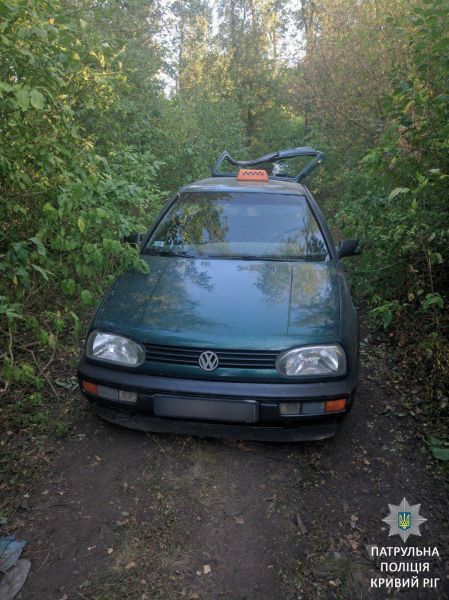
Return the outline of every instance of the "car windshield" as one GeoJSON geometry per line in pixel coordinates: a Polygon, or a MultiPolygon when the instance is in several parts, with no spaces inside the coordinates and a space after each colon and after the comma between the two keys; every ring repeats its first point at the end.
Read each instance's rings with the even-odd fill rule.
{"type": "Polygon", "coordinates": [[[304,196],[245,192],[241,193],[209,192],[207,193],[184,193],[175,202],[164,216],[145,246],[144,252],[152,254],[226,258],[288,260],[304,260],[323,261],[328,259],[328,250],[319,226],[304,196]]]}

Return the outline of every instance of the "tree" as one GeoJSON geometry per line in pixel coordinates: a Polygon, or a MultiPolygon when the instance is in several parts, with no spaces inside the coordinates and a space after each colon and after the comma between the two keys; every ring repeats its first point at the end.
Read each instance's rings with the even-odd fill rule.
{"type": "Polygon", "coordinates": [[[406,41],[401,29],[396,26],[393,17],[407,13],[408,3],[403,0],[370,0],[361,3],[354,0],[302,0],[301,9],[296,14],[298,25],[302,30],[306,41],[304,57],[299,61],[295,104],[297,111],[304,111],[309,125],[326,133],[326,144],[337,150],[341,157],[353,154],[355,145],[360,152],[377,140],[385,121],[384,98],[392,89],[392,79],[396,75],[398,66],[406,68],[406,41]]]}

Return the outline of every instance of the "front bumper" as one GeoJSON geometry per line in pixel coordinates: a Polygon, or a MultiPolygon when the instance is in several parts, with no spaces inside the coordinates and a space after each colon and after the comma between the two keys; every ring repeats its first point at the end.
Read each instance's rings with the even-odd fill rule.
{"type": "Polygon", "coordinates": [[[350,409],[358,378],[358,364],[345,380],[310,383],[259,383],[199,380],[170,378],[134,373],[127,371],[95,365],[82,358],[78,366],[78,379],[96,384],[113,387],[117,389],[137,392],[137,402],[133,405],[98,398],[81,389],[86,397],[94,402],[95,412],[104,419],[126,427],[145,431],[179,433],[209,437],[221,437],[267,441],[305,441],[329,438],[335,434],[339,422],[350,409]],[[194,419],[154,416],[154,399],[175,396],[179,397],[194,398],[220,401],[225,400],[257,403],[257,422],[249,424],[194,419]],[[281,416],[279,409],[279,402],[316,402],[345,397],[347,401],[345,409],[337,413],[313,415],[281,416]]]}

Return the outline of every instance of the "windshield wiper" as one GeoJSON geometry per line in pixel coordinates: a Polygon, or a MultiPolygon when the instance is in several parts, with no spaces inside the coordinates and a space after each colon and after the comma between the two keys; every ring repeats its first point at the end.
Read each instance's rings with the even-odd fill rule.
{"type": "Polygon", "coordinates": [[[312,255],[294,256],[285,257],[287,256],[266,255],[244,255],[246,254],[238,255],[216,255],[212,254],[205,257],[208,258],[219,258],[231,260],[242,260],[255,261],[259,260],[264,261],[270,261],[289,262],[299,260],[317,260],[322,257],[312,255]]]}
{"type": "Polygon", "coordinates": [[[188,253],[185,251],[163,250],[151,249],[147,249],[142,252],[142,254],[147,254],[161,256],[174,256],[186,258],[195,258],[196,256],[188,253]]]}

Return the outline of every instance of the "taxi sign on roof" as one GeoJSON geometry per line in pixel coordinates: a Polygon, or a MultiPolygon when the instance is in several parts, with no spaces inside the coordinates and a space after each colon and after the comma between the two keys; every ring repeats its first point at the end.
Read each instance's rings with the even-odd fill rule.
{"type": "Polygon", "coordinates": [[[265,182],[269,180],[269,178],[266,170],[248,169],[240,169],[237,175],[237,181],[263,181],[265,182]]]}

